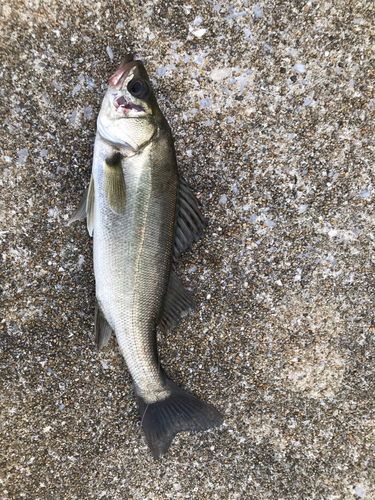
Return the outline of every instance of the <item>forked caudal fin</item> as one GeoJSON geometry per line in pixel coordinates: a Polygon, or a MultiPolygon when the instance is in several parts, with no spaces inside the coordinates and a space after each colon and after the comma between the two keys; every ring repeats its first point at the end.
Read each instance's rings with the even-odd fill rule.
{"type": "Polygon", "coordinates": [[[159,458],[166,453],[173,439],[177,433],[185,431],[203,431],[211,428],[220,426],[223,421],[223,417],[214,407],[179,387],[167,378],[166,381],[167,385],[171,392],[170,396],[164,400],[153,403],[147,403],[138,395],[136,395],[142,420],[142,424],[145,434],[147,443],[154,458],[159,458]]]}

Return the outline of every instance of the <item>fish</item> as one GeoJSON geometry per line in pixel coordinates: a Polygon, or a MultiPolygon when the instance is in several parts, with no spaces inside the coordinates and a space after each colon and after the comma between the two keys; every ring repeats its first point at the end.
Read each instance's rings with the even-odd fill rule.
{"type": "Polygon", "coordinates": [[[144,64],[129,55],[122,59],[118,68],[111,77],[98,115],[91,180],[82,200],[70,218],[69,223],[86,218],[88,231],[93,238],[93,255],[96,295],[95,318],[95,341],[99,349],[107,344],[113,331],[132,379],[146,441],[153,457],[157,459],[166,453],[176,434],[185,431],[202,431],[222,425],[223,416],[216,408],[180,387],[168,378],[159,361],[157,342],[157,331],[166,332],[176,327],[182,317],[196,308],[194,301],[177,276],[175,266],[178,257],[200,238],[205,228],[205,221],[199,209],[197,199],[179,173],[171,129],[159,107],[144,64]]]}

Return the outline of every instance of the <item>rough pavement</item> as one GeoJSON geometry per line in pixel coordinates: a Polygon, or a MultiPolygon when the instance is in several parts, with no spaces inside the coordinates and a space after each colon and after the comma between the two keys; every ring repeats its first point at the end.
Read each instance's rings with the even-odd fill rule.
{"type": "Polygon", "coordinates": [[[374,470],[374,180],[374,61],[375,5],[369,1],[258,1],[185,2],[51,1],[26,0],[18,4],[5,0],[0,8],[0,130],[0,231],[1,253],[0,279],[1,401],[1,499],[271,499],[375,499],[374,470]],[[108,78],[128,51],[144,59],[162,109],[174,133],[180,169],[199,198],[208,225],[205,237],[179,260],[178,274],[197,299],[198,311],[159,341],[162,363],[172,379],[222,410],[226,423],[219,429],[203,433],[178,435],[165,458],[154,462],[145,444],[130,379],[114,338],[98,355],[93,341],[94,291],[91,242],[83,222],[69,227],[65,224],[89,182],[96,118],[108,78]]]}

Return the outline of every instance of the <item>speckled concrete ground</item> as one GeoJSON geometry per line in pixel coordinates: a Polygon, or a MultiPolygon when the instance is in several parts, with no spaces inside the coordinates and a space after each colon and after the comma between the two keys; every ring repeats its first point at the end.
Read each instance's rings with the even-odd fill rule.
{"type": "Polygon", "coordinates": [[[374,499],[374,236],[374,59],[375,5],[369,1],[258,1],[186,2],[50,1],[27,0],[18,4],[4,0],[1,9],[0,119],[2,136],[0,155],[1,321],[2,370],[1,499],[303,499],[374,499]],[[107,81],[121,57],[131,50],[145,60],[161,106],[174,132],[180,169],[200,199],[208,225],[205,238],[180,260],[178,273],[197,299],[198,312],[158,342],[167,373],[177,382],[212,403],[226,415],[223,428],[200,434],[180,434],[163,460],[154,462],[146,446],[129,377],[114,340],[98,355],[93,340],[94,289],[91,242],[84,224],[65,225],[89,181],[96,117],[107,81]]]}

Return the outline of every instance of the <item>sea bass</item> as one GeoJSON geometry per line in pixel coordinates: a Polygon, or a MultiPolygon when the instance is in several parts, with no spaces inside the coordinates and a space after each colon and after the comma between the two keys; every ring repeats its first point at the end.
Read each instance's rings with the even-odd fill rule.
{"type": "Polygon", "coordinates": [[[174,271],[174,262],[201,234],[205,225],[195,197],[178,173],[176,158],[171,130],[158,105],[143,63],[127,55],[112,76],[98,116],[92,173],[88,191],[68,223],[87,217],[88,232],[93,236],[93,252],[96,289],[95,338],[98,348],[106,345],[113,330],[132,378],[147,443],[154,457],[158,458],[166,452],[176,434],[182,431],[202,431],[222,424],[222,416],[215,408],[179,387],[167,378],[158,360],[156,330],[165,331],[174,327],[182,315],[194,307],[194,302],[174,271]]]}

